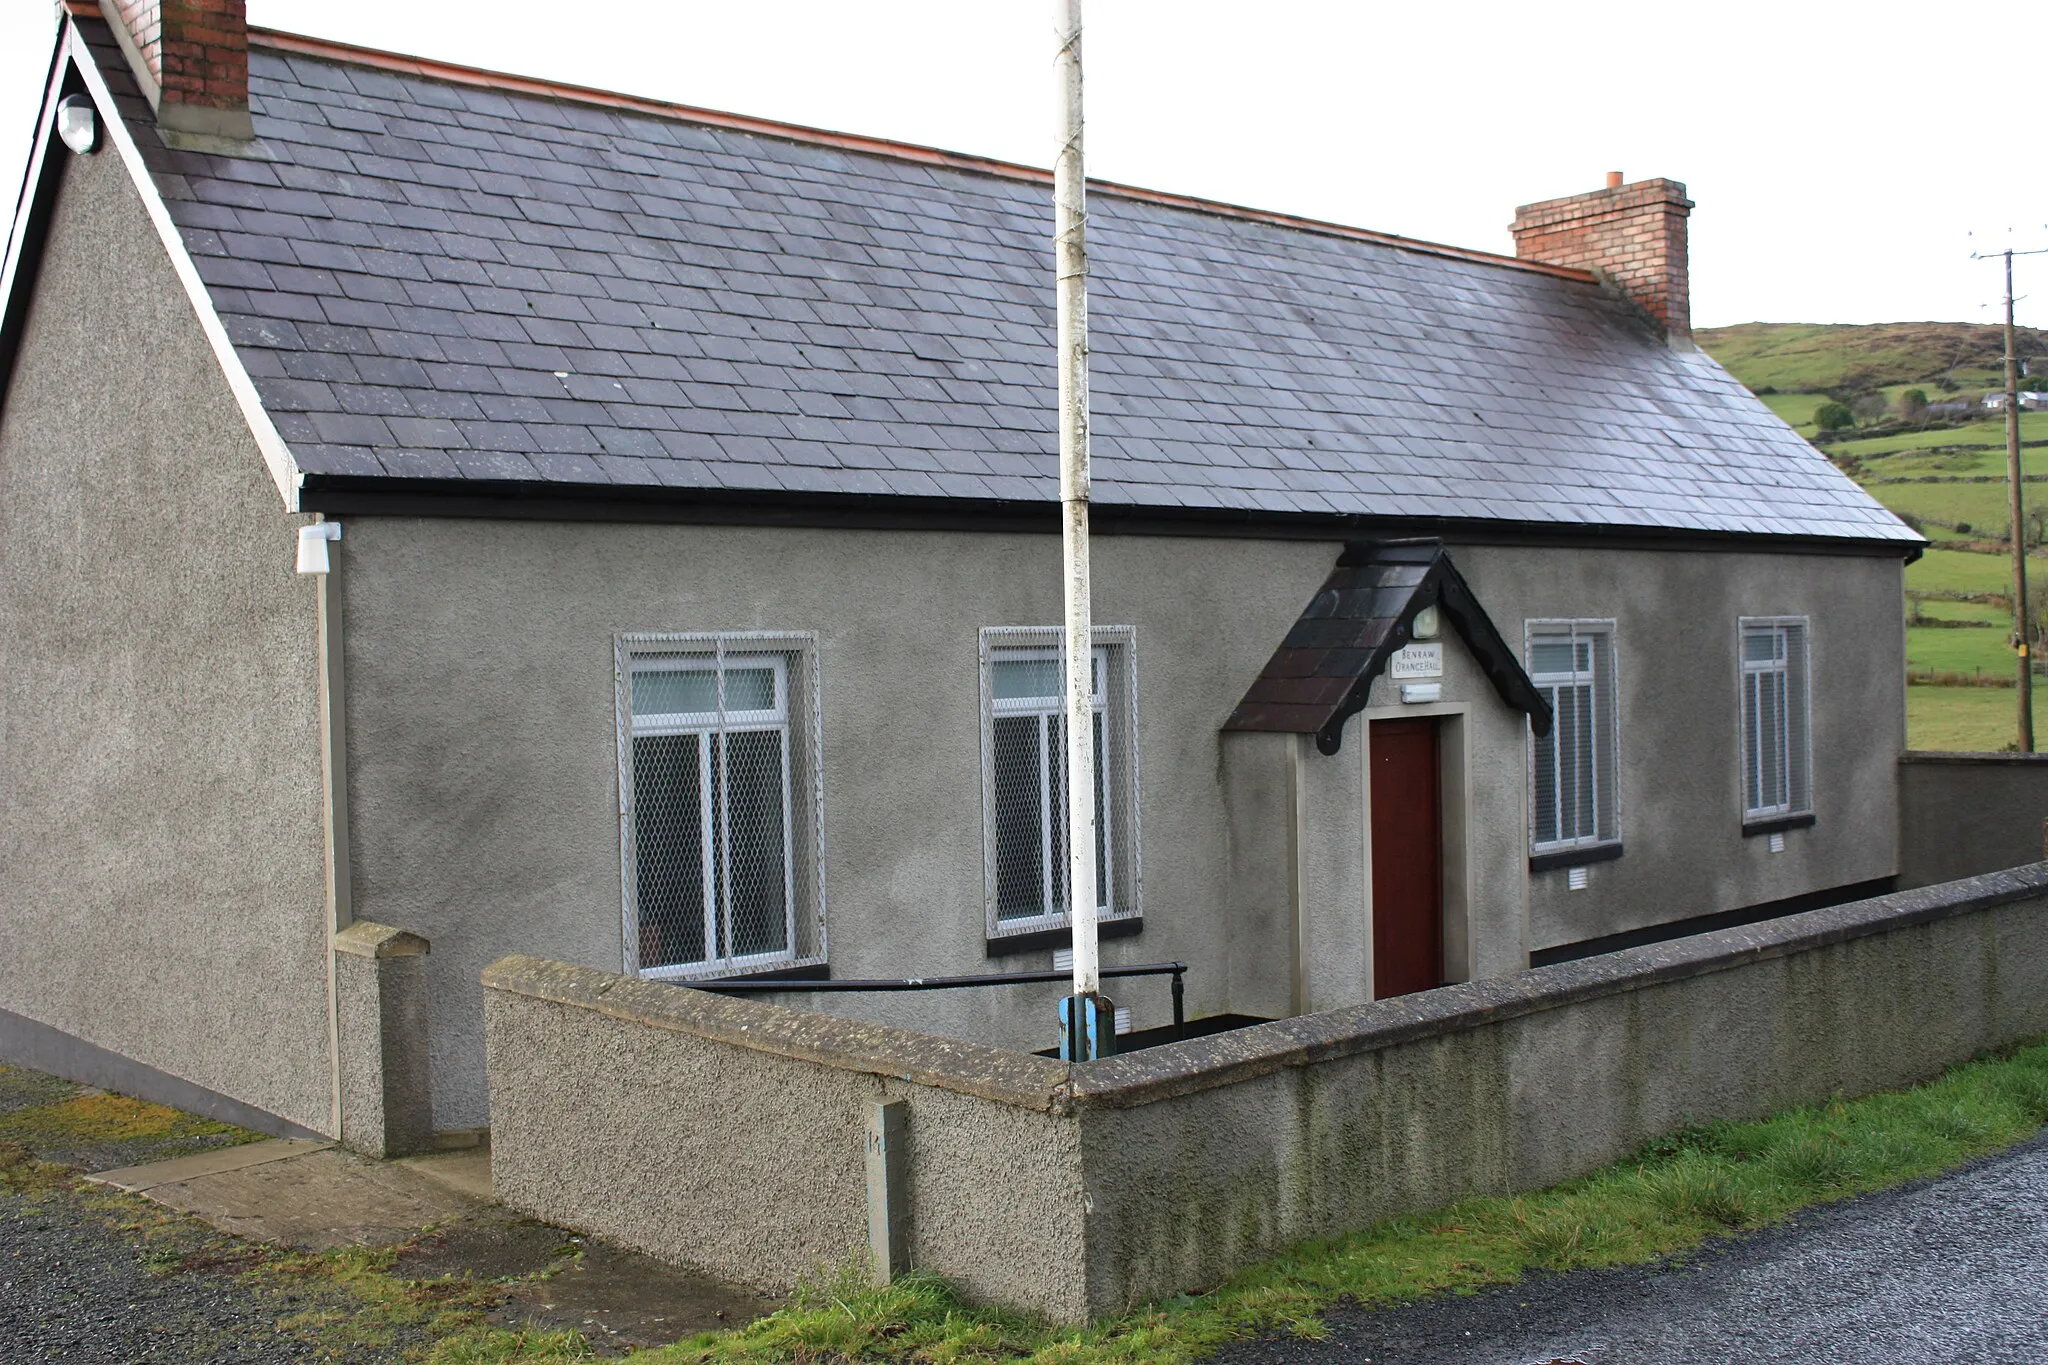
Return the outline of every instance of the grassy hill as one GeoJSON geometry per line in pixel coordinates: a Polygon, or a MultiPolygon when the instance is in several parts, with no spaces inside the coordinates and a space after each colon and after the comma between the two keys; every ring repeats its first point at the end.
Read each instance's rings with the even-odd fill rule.
{"type": "MultiPolygon", "coordinates": [[[[1985,387],[2002,377],[2002,328],[1991,325],[1929,322],[1862,325],[1752,323],[1696,331],[1698,344],[1752,390],[1791,394],[1931,383],[1947,376],[1963,387],[1985,387]]],[[[2048,355],[2048,332],[2020,327],[2017,346],[2021,356],[2048,355]]]]}
{"type": "MultiPolygon", "coordinates": [[[[1908,740],[1916,748],[1992,750],[2011,747],[2015,729],[2014,654],[2011,648],[2011,562],[2002,539],[2009,525],[2003,416],[1899,428],[1899,393],[1911,386],[1939,399],[1946,378],[1964,394],[2002,384],[2002,328],[1949,322],[1870,325],[1749,324],[1696,332],[1699,344],[1802,435],[1813,439],[1815,410],[1833,394],[1860,394],[1859,423],[1872,431],[1833,434],[1821,449],[1883,504],[1911,519],[1938,545],[1905,570],[1908,740]]],[[[2036,480],[2048,472],[2048,413],[2028,412],[2021,416],[2024,470],[2036,480]]],[[[2048,357],[2048,332],[2020,329],[2020,355],[2048,357]]],[[[2048,503],[2048,482],[2025,484],[2029,511],[2048,503]]],[[[2030,549],[2030,578],[2048,573],[2048,547],[2030,549]]],[[[2048,676],[2035,673],[2048,722],[2048,676]]],[[[2048,581],[2029,595],[2048,600],[2048,581]]]]}

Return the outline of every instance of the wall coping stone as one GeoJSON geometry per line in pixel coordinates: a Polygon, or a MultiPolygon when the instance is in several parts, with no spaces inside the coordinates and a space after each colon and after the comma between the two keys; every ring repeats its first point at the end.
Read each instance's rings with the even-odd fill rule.
{"type": "Polygon", "coordinates": [[[1078,1107],[1127,1108],[1235,1083],[1287,1068],[1300,1067],[1571,1005],[1578,1002],[1723,971],[2048,894],[2048,861],[1792,915],[1343,1009],[1283,1020],[1076,1066],[1073,1103],[1078,1107]]]}
{"type": "Polygon", "coordinates": [[[356,921],[333,935],[332,946],[336,952],[374,959],[387,959],[430,954],[431,948],[428,939],[414,933],[369,921],[356,921]]]}
{"type": "Polygon", "coordinates": [[[1979,764],[1997,766],[2029,766],[2048,765],[2048,753],[1937,751],[1904,751],[1899,756],[1900,764],[1979,764]]]}
{"type": "Polygon", "coordinates": [[[1130,1108],[1660,984],[1675,982],[2048,895],[2048,861],[1978,876],[1372,1003],[1292,1018],[1072,1066],[1034,1055],[703,992],[525,956],[504,957],[482,973],[486,987],[832,1067],[890,1076],[1032,1110],[1063,1114],[1086,1108],[1130,1108]]]}
{"type": "Polygon", "coordinates": [[[486,989],[527,996],[646,1025],[835,1068],[901,1079],[1030,1110],[1064,1114],[1069,1110],[1070,1076],[1066,1064],[1034,1055],[878,1024],[839,1018],[521,955],[511,955],[492,964],[481,975],[486,989]]]}

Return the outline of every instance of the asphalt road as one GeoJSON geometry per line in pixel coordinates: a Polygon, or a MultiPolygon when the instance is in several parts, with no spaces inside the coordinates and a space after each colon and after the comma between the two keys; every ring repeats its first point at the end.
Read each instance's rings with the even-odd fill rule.
{"type": "Polygon", "coordinates": [[[1393,1310],[1333,1312],[1327,1341],[1264,1340],[1233,1347],[1216,1358],[1217,1365],[1539,1365],[1692,1365],[1763,1362],[1826,1362],[1830,1365],[1899,1365],[1968,1360],[1973,1365],[2048,1362],[2048,1136],[1934,1180],[1812,1211],[1782,1226],[1723,1242],[1683,1263],[1539,1277],[1467,1297],[1446,1297],[1393,1310]]]}

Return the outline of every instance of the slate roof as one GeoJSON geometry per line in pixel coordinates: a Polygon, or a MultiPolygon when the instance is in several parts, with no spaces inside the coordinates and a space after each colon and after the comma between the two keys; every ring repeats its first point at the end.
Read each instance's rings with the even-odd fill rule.
{"type": "MultiPolygon", "coordinates": [[[[264,160],[165,149],[105,27],[79,21],[244,363],[311,490],[366,479],[382,487],[504,486],[873,495],[1043,503],[1057,499],[1049,189],[1029,179],[398,70],[337,48],[312,56],[257,34],[250,55],[252,111],[264,160]]],[[[1113,507],[1760,533],[1917,543],[1918,539],[1703,354],[1669,350],[1630,309],[1586,280],[1097,191],[1091,198],[1095,501],[1113,507]]]]}
{"type": "Polygon", "coordinates": [[[1441,621],[1456,629],[1475,661],[1508,705],[1527,714],[1537,737],[1550,733],[1553,709],[1524,671],[1514,649],[1502,638],[1438,539],[1414,538],[1348,545],[1332,573],[1313,597],[1226,722],[1225,730],[1316,734],[1321,753],[1338,753],[1345,721],[1366,707],[1371,686],[1399,649],[1411,642],[1414,617],[1425,607],[1438,606],[1441,621]]]}

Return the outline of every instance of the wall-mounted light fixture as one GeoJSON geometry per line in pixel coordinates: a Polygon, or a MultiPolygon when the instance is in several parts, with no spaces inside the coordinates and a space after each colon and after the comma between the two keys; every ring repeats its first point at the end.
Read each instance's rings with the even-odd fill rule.
{"type": "Polygon", "coordinates": [[[80,92],[65,97],[59,104],[56,113],[57,132],[64,144],[77,155],[89,155],[97,150],[99,143],[98,111],[90,97],[80,92]]]}
{"type": "Polygon", "coordinates": [[[299,574],[327,574],[330,570],[329,542],[341,540],[341,523],[326,521],[301,527],[298,532],[296,569],[299,574]]]}
{"type": "Polygon", "coordinates": [[[1410,622],[1410,636],[1416,640],[1434,640],[1439,633],[1438,608],[1433,605],[1422,607],[1415,613],[1410,622]]]}

